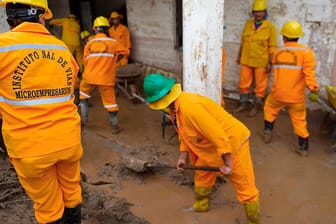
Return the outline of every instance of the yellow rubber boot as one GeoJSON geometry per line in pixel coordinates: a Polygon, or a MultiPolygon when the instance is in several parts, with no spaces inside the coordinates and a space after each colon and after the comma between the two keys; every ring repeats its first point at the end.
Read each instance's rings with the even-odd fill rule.
{"type": "Polygon", "coordinates": [[[205,212],[209,210],[209,199],[212,192],[212,187],[197,187],[196,185],[195,190],[195,200],[193,204],[193,211],[198,212],[205,212]]]}
{"type": "Polygon", "coordinates": [[[256,202],[251,202],[244,205],[245,206],[245,210],[248,222],[248,224],[259,224],[259,214],[260,212],[259,201],[254,201],[256,202]]]}

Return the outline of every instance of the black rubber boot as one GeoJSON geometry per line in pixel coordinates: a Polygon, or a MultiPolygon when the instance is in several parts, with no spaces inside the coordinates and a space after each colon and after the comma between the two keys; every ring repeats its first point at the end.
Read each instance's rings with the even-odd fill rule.
{"type": "Polygon", "coordinates": [[[273,132],[274,122],[270,122],[265,120],[264,122],[264,126],[263,137],[264,143],[268,144],[271,143],[273,135],[273,132]]]}
{"type": "Polygon", "coordinates": [[[259,111],[262,111],[263,107],[263,100],[260,98],[258,97],[257,96],[255,100],[252,108],[249,112],[248,117],[255,117],[259,111]]]}
{"type": "Polygon", "coordinates": [[[305,157],[308,156],[309,140],[308,136],[307,138],[303,138],[299,136],[298,139],[298,146],[295,151],[300,155],[305,157]]]}
{"type": "Polygon", "coordinates": [[[60,224],[80,224],[81,222],[81,205],[79,205],[74,208],[65,208],[63,217],[60,224]]]}
{"type": "Polygon", "coordinates": [[[240,99],[238,107],[232,112],[234,113],[238,113],[249,109],[248,100],[248,94],[240,94],[240,99]]]}
{"type": "Polygon", "coordinates": [[[119,134],[122,130],[122,128],[120,128],[119,123],[117,116],[118,112],[109,112],[109,116],[112,129],[112,134],[119,134]]]}

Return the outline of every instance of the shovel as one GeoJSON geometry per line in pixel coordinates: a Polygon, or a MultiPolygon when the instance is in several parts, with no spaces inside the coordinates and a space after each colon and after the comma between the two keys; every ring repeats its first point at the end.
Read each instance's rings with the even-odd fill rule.
{"type": "MultiPolygon", "coordinates": [[[[162,164],[158,162],[153,163],[134,157],[130,155],[123,155],[122,160],[122,162],[127,168],[139,173],[147,171],[152,168],[172,169],[176,169],[176,166],[174,165],[162,164]]],[[[220,169],[216,167],[202,166],[192,166],[186,165],[182,168],[184,169],[191,170],[198,170],[207,171],[220,172],[220,169]]]]}

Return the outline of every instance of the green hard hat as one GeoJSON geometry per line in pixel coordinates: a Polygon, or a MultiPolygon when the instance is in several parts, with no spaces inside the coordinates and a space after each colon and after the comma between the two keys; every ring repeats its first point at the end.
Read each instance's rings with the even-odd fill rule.
{"type": "Polygon", "coordinates": [[[149,74],[149,75],[145,77],[143,84],[144,91],[146,96],[146,102],[151,103],[159,100],[167,94],[175,84],[175,79],[172,78],[168,78],[160,74],[149,74]]]}

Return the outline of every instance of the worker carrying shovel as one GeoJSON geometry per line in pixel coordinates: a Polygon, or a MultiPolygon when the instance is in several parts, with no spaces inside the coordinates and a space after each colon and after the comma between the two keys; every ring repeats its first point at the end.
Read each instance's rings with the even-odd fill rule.
{"type": "MultiPolygon", "coordinates": [[[[191,165],[202,166],[213,166],[220,167],[221,174],[228,176],[235,189],[238,200],[244,205],[249,224],[255,224],[259,223],[259,192],[255,184],[254,174],[249,147],[249,141],[250,131],[240,122],[227,112],[219,105],[213,101],[203,96],[194,93],[182,92],[180,84],[176,84],[174,79],[170,79],[158,74],[151,74],[144,78],[144,89],[149,107],[155,110],[170,109],[170,117],[178,133],[180,140],[180,157],[177,163],[177,169],[182,172],[187,161],[188,153],[191,165]]],[[[206,171],[195,171],[195,200],[191,211],[200,212],[205,212],[209,210],[209,199],[218,174],[219,173],[206,171]]]]}

